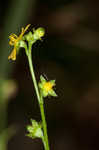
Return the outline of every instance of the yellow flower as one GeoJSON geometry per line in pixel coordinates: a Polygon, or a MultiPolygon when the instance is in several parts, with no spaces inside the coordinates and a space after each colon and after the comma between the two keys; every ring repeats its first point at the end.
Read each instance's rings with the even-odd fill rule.
{"type": "Polygon", "coordinates": [[[40,79],[40,81],[38,85],[40,89],[40,91],[43,97],[52,96],[56,97],[57,95],[53,89],[53,88],[55,85],[55,80],[46,81],[46,80],[41,74],[40,79]]]}
{"type": "Polygon", "coordinates": [[[18,36],[14,34],[12,34],[9,36],[10,42],[9,40],[9,45],[14,46],[14,48],[11,53],[8,57],[8,59],[16,60],[17,46],[18,43],[22,38],[24,34],[27,30],[29,28],[30,24],[28,24],[25,29],[23,27],[21,32],[22,33],[18,36]]]}
{"type": "Polygon", "coordinates": [[[56,84],[52,83],[49,81],[50,82],[45,82],[43,86],[43,87],[47,93],[48,92],[51,91],[53,86],[56,84]]]}

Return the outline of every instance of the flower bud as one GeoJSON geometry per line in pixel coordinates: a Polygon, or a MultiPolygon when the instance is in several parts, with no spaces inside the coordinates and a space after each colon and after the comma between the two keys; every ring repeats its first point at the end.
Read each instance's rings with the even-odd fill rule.
{"type": "Polygon", "coordinates": [[[27,129],[29,133],[26,135],[28,136],[32,138],[32,139],[37,138],[41,138],[42,140],[43,136],[43,133],[41,127],[41,123],[36,122],[36,121],[31,119],[31,121],[32,125],[27,126],[27,129]]]}

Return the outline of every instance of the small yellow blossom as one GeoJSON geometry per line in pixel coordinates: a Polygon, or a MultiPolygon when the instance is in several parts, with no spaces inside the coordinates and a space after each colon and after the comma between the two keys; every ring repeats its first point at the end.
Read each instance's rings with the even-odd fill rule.
{"type": "Polygon", "coordinates": [[[43,87],[46,91],[47,92],[48,92],[53,89],[51,88],[56,84],[49,82],[45,82],[43,86],[43,87]]]}
{"type": "Polygon", "coordinates": [[[53,89],[53,88],[55,85],[55,80],[46,81],[46,80],[41,74],[40,79],[40,81],[38,85],[40,89],[40,91],[43,97],[52,96],[56,97],[57,95],[53,89]]]}
{"type": "Polygon", "coordinates": [[[9,36],[10,42],[9,40],[9,45],[14,46],[14,48],[11,53],[8,57],[8,59],[16,60],[17,46],[18,43],[22,38],[24,34],[27,30],[29,28],[30,24],[28,24],[25,29],[23,27],[21,32],[22,33],[18,36],[14,34],[12,34],[9,36]]]}

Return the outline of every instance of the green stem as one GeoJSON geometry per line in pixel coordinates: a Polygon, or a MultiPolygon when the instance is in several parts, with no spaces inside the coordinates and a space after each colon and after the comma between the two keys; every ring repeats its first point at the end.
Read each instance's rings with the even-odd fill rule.
{"type": "Polygon", "coordinates": [[[50,150],[48,140],[47,130],[47,126],[45,117],[44,108],[43,101],[43,97],[41,97],[39,91],[36,79],[34,72],[33,64],[32,63],[32,57],[31,50],[30,50],[32,46],[31,44],[29,47],[28,56],[27,54],[28,58],[29,66],[32,78],[33,82],[37,97],[40,109],[42,121],[44,134],[44,140],[46,140],[42,143],[44,143],[45,150],[50,150]]]}
{"type": "Polygon", "coordinates": [[[47,124],[45,118],[44,108],[43,101],[43,97],[41,97],[40,109],[42,118],[43,125],[44,135],[46,145],[46,149],[49,150],[50,150],[48,141],[47,128],[47,124]]]}
{"type": "Polygon", "coordinates": [[[39,104],[40,102],[40,97],[38,88],[36,78],[34,72],[34,70],[32,62],[32,57],[30,53],[28,56],[29,67],[32,78],[32,79],[36,93],[39,104]]]}

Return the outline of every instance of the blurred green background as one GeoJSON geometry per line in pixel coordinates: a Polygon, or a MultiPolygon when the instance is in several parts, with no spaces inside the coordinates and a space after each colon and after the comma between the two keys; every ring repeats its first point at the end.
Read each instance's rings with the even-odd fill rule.
{"type": "Polygon", "coordinates": [[[33,47],[33,60],[36,76],[38,81],[41,74],[50,80],[55,78],[56,82],[56,93],[58,94],[58,98],[46,98],[45,103],[45,109],[48,126],[48,132],[51,149],[61,150],[98,150],[99,148],[98,140],[99,134],[99,18],[99,0],[52,0],[13,0],[1,0],[0,5],[0,90],[1,94],[0,99],[0,135],[5,128],[15,124],[16,132],[9,140],[5,149],[3,147],[2,150],[28,150],[43,150],[43,143],[38,139],[32,141],[32,140],[25,136],[27,132],[26,129],[26,125],[30,123],[30,118],[40,121],[40,114],[38,105],[28,66],[28,62],[23,49],[21,49],[16,61],[14,62],[8,61],[7,58],[13,48],[8,45],[8,38],[11,33],[19,34],[23,26],[24,28],[27,24],[31,24],[31,28],[44,27],[46,31],[43,41],[38,41],[33,47]],[[8,84],[8,81],[12,80],[14,81],[8,84]]]}

